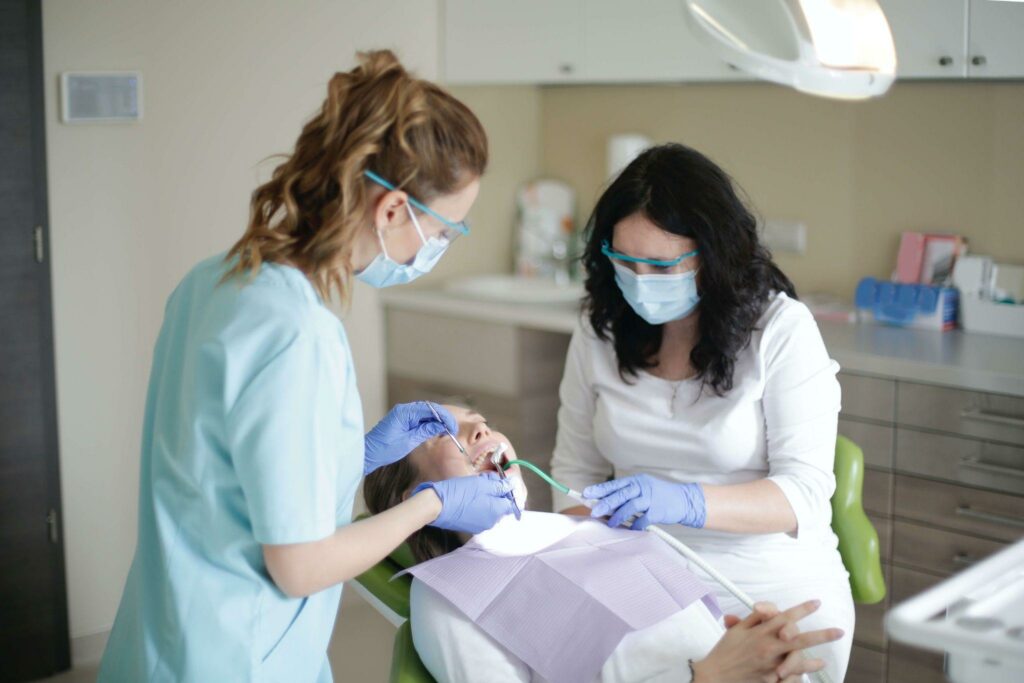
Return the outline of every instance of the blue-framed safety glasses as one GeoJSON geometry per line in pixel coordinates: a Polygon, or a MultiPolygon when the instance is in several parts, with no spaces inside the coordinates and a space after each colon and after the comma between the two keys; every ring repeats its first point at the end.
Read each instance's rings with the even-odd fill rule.
{"type": "MultiPolygon", "coordinates": [[[[410,205],[440,222],[443,227],[441,237],[445,238],[450,243],[461,235],[468,235],[471,230],[467,221],[456,222],[445,218],[418,200],[407,194],[408,201],[410,205]]],[[[370,170],[364,170],[364,175],[373,182],[389,190],[395,191],[399,189],[391,183],[370,170]]]]}
{"type": "Polygon", "coordinates": [[[668,260],[651,259],[631,256],[614,251],[607,240],[603,240],[601,244],[601,253],[610,259],[634,263],[642,263],[664,268],[670,268],[676,266],[686,259],[697,255],[700,250],[695,250],[685,253],[674,259],[668,260]]]}

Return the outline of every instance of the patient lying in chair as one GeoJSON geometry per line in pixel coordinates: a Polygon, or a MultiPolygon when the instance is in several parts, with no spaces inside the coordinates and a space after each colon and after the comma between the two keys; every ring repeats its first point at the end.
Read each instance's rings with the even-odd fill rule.
{"type": "MultiPolygon", "coordinates": [[[[796,622],[817,608],[809,602],[782,613],[765,603],[743,620],[721,616],[711,594],[686,567],[686,561],[651,534],[608,527],[599,521],[547,513],[525,512],[521,521],[508,516],[492,529],[472,538],[427,526],[407,541],[420,564],[412,569],[411,616],[414,643],[424,665],[438,681],[528,681],[552,683],[650,681],[728,682],[799,680],[800,673],[821,668],[821,661],[804,659],[799,650],[841,637],[837,628],[799,635],[796,622]]],[[[448,405],[459,423],[459,439],[467,450],[467,459],[447,437],[427,441],[403,460],[375,471],[365,479],[364,491],[369,510],[376,514],[397,504],[422,482],[494,470],[489,455],[508,438],[496,431],[475,411],[448,405]]],[[[524,508],[526,493],[518,467],[511,466],[507,474],[516,481],[516,501],[524,508]]],[[[511,445],[504,457],[516,459],[511,445]]]]}

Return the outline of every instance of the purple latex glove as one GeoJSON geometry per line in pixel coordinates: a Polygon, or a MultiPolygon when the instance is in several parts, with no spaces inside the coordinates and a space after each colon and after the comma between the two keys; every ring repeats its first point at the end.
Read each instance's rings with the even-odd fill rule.
{"type": "MultiPolygon", "coordinates": [[[[365,435],[364,476],[378,468],[402,459],[424,441],[445,433],[444,425],[437,420],[426,401],[395,405],[384,418],[365,435]]],[[[458,424],[450,412],[440,405],[434,403],[434,408],[448,427],[454,433],[458,433],[458,424]]]]}
{"type": "Polygon", "coordinates": [[[586,487],[582,493],[585,498],[600,499],[591,512],[591,517],[601,517],[611,514],[607,526],[618,527],[632,516],[637,516],[630,528],[640,530],[653,523],[676,523],[700,529],[705,525],[706,511],[704,494],[699,484],[669,482],[644,474],[621,478],[586,487]]]}
{"type": "Polygon", "coordinates": [[[473,475],[434,482],[422,483],[414,489],[413,494],[430,487],[436,492],[442,503],[442,512],[430,525],[449,530],[466,532],[475,534],[491,528],[505,515],[513,513],[514,509],[510,494],[514,483],[509,479],[501,480],[496,472],[487,472],[481,475],[473,475]]]}

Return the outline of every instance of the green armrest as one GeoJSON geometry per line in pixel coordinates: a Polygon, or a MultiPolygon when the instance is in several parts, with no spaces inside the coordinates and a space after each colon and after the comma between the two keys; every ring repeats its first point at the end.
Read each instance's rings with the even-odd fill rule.
{"type": "Polygon", "coordinates": [[[398,630],[394,642],[391,669],[389,683],[435,683],[435,680],[423,665],[415,650],[412,637],[410,622],[406,621],[398,630]]]}
{"type": "Polygon", "coordinates": [[[876,531],[863,510],[862,499],[864,468],[863,452],[856,444],[842,436],[838,436],[836,445],[834,471],[836,480],[836,491],[832,498],[832,527],[838,538],[840,555],[849,574],[852,594],[855,603],[870,604],[879,602],[886,596],[886,590],[880,560],[880,545],[876,531]]]}
{"type": "Polygon", "coordinates": [[[359,583],[390,609],[402,617],[408,619],[410,613],[409,602],[409,595],[412,581],[411,576],[407,575],[392,580],[393,576],[404,569],[388,557],[355,578],[359,583]]]}

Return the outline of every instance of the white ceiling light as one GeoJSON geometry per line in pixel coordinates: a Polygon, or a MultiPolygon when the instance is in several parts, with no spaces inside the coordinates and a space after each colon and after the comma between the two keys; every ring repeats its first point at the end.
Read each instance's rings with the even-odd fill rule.
{"type": "Polygon", "coordinates": [[[839,99],[863,99],[880,96],[888,90],[895,78],[896,56],[890,27],[876,0],[692,0],[684,0],[692,23],[703,38],[725,61],[760,78],[792,87],[806,93],[839,99]]]}

